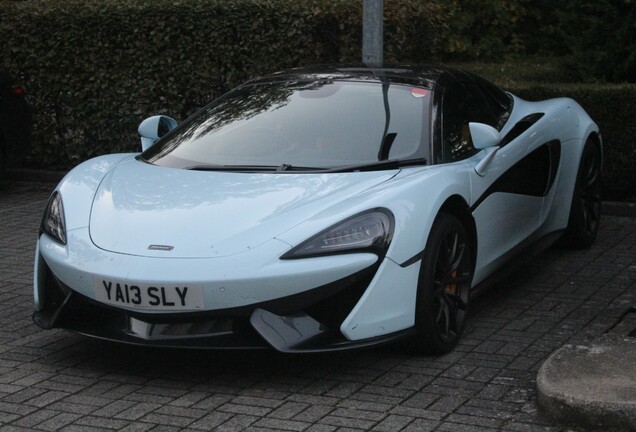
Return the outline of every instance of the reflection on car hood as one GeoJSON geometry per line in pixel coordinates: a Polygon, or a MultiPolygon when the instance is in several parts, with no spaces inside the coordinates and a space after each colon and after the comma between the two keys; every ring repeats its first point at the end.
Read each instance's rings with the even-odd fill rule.
{"type": "Polygon", "coordinates": [[[90,235],[95,245],[106,250],[126,254],[177,258],[192,257],[219,257],[241,253],[257,246],[324,209],[391,178],[395,172],[388,171],[330,174],[285,174],[263,173],[205,172],[157,167],[137,160],[117,166],[105,176],[95,195],[90,218],[90,235]],[[171,251],[149,249],[152,244],[171,251]]]}

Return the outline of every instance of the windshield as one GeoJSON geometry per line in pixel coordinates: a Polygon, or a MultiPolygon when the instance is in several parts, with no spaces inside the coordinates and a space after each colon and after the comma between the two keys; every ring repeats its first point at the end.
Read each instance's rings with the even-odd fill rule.
{"type": "Polygon", "coordinates": [[[141,159],[157,165],[191,169],[262,167],[302,170],[325,169],[390,160],[426,159],[429,155],[429,130],[430,90],[417,87],[379,82],[325,81],[278,82],[243,86],[214,101],[143,153],[141,159]]]}

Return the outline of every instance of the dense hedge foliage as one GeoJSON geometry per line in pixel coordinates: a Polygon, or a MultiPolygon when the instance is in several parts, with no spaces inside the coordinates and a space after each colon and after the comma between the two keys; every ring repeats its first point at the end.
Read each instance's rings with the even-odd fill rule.
{"type": "Polygon", "coordinates": [[[454,0],[455,9],[450,22],[450,31],[446,43],[446,54],[462,58],[483,58],[490,59],[500,57],[503,53],[507,54],[525,52],[525,40],[519,36],[518,28],[521,22],[527,18],[528,11],[520,1],[499,0],[454,0]]]}
{"type": "MultiPolygon", "coordinates": [[[[94,155],[123,151],[137,151],[139,143],[136,130],[141,119],[161,112],[182,121],[207,101],[249,78],[286,68],[317,63],[358,62],[361,56],[361,0],[128,0],[26,0],[0,2],[0,69],[23,78],[35,109],[34,144],[29,166],[65,169],[94,155]]],[[[389,63],[424,63],[451,55],[488,57],[497,53],[563,51],[564,32],[549,0],[457,0],[449,1],[393,0],[385,2],[385,60],[389,63]]],[[[636,90],[635,85],[529,85],[524,82],[563,82],[564,76],[576,76],[576,70],[556,68],[538,75],[539,65],[523,65],[523,74],[504,64],[497,67],[500,73],[482,74],[532,100],[567,95],[579,101],[602,127],[606,151],[606,199],[635,199],[636,182],[633,178],[636,90]],[[509,77],[524,77],[520,82],[509,77]]],[[[623,59],[633,59],[633,9],[623,13],[630,18],[631,30],[622,30],[623,59]]],[[[590,43],[601,28],[591,26],[588,33],[579,27],[583,43],[590,43]]],[[[603,5],[626,5],[630,0],[604,0],[603,5]]],[[[614,62],[614,57],[599,57],[599,61],[614,62]]],[[[615,12],[606,17],[618,19],[615,12]]],[[[556,0],[560,5],[571,0],[556,0]]]]}
{"type": "Polygon", "coordinates": [[[559,0],[564,4],[559,10],[559,19],[563,32],[564,40],[572,52],[571,66],[580,74],[580,78],[587,81],[596,80],[614,82],[636,82],[636,2],[632,0],[559,0]]]}
{"type": "Polygon", "coordinates": [[[514,54],[547,54],[567,57],[570,61],[570,73],[577,76],[577,80],[608,82],[636,82],[636,11],[636,3],[632,0],[451,0],[455,11],[449,23],[450,31],[446,40],[446,54],[451,58],[500,60],[514,54]]]}

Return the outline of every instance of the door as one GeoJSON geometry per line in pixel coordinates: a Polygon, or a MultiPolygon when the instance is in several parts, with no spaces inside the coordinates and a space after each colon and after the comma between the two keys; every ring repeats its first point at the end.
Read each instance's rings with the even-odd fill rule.
{"type": "MultiPolygon", "coordinates": [[[[481,175],[471,169],[471,210],[476,224],[477,238],[477,263],[473,284],[477,284],[509,258],[517,246],[539,228],[544,191],[537,183],[535,177],[542,174],[537,170],[544,164],[550,169],[549,152],[532,152],[541,146],[543,138],[540,134],[522,134],[515,139],[500,147],[481,175]]],[[[442,144],[445,163],[464,160],[473,168],[490,150],[477,150],[473,146],[468,127],[469,121],[487,124],[497,128],[501,119],[488,103],[486,98],[475,84],[470,82],[451,82],[446,85],[442,101],[442,144]]]]}

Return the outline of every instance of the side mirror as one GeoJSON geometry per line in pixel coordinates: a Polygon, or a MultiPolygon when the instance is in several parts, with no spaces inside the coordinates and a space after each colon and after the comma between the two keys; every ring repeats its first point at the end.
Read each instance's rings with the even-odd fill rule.
{"type": "Polygon", "coordinates": [[[490,126],[485,124],[472,122],[468,124],[473,144],[474,147],[480,150],[499,145],[501,141],[501,137],[498,130],[490,126]]]}
{"type": "Polygon", "coordinates": [[[138,132],[141,137],[141,143],[142,151],[144,151],[155,143],[160,138],[178,126],[176,120],[170,117],[161,115],[153,116],[146,119],[141,122],[138,128],[138,132]]]}

